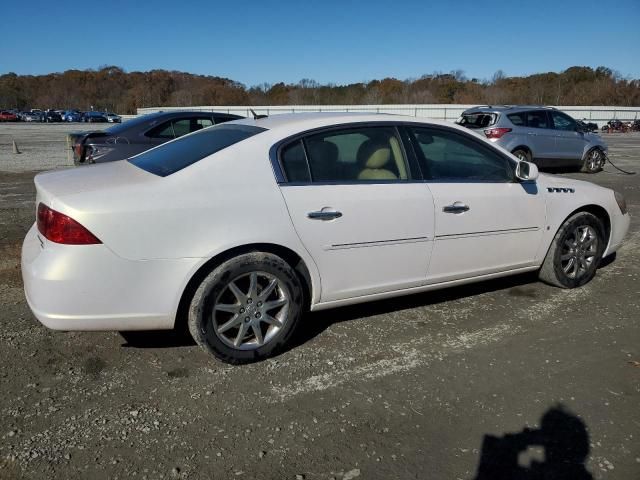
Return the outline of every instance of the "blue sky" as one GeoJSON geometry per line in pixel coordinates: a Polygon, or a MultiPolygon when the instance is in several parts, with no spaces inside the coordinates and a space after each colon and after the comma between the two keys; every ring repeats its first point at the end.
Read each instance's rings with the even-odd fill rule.
{"type": "Polygon", "coordinates": [[[573,65],[606,66],[628,76],[640,79],[640,0],[612,2],[587,0],[427,1],[332,1],[213,1],[187,0],[123,1],[22,0],[4,2],[0,9],[4,33],[0,45],[0,74],[12,71],[21,74],[37,74],[98,67],[102,65],[118,65],[128,71],[166,69],[227,77],[251,86],[265,82],[296,82],[305,77],[319,82],[340,84],[392,77],[402,79],[418,77],[426,73],[463,70],[468,77],[489,78],[500,68],[509,76],[561,70],[573,65]]]}

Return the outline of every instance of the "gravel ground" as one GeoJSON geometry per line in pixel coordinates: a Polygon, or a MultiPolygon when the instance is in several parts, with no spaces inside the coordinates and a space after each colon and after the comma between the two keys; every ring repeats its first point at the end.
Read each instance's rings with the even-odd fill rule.
{"type": "MultiPolygon", "coordinates": [[[[561,468],[551,463],[553,446],[582,445],[589,452],[584,467],[595,479],[640,479],[640,225],[640,176],[623,176],[609,166],[599,175],[562,174],[615,188],[626,195],[633,221],[626,244],[586,287],[569,291],[552,288],[527,275],[392,300],[309,314],[294,348],[276,358],[257,364],[233,368],[215,361],[191,343],[163,333],[144,333],[123,337],[117,333],[64,333],[49,331],[34,319],[24,300],[19,269],[19,244],[34,218],[32,172],[8,172],[0,167],[0,282],[0,478],[108,478],[393,479],[472,479],[492,461],[524,465],[544,461],[540,443],[547,447],[546,469],[561,468]],[[544,439],[524,429],[538,429],[546,413],[544,439]]],[[[39,165],[38,157],[60,162],[65,140],[52,143],[68,126],[3,125],[1,150],[6,148],[7,128],[20,140],[26,165],[39,165]],[[45,128],[48,133],[32,141],[30,135],[45,128]]],[[[613,160],[624,168],[640,170],[640,135],[608,135],[613,160]]],[[[0,162],[9,158],[3,150],[0,162]]],[[[484,473],[477,478],[496,478],[484,473]]]]}

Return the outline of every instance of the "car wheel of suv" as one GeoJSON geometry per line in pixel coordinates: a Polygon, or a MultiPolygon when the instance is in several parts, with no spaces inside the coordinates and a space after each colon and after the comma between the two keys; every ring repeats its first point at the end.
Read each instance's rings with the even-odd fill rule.
{"type": "Polygon", "coordinates": [[[603,167],[605,162],[605,158],[603,153],[599,148],[594,148],[585,157],[581,171],[585,173],[596,173],[600,171],[603,167]]]}
{"type": "Polygon", "coordinates": [[[511,153],[515,156],[520,160],[522,161],[531,162],[531,156],[529,152],[523,149],[516,149],[511,153]]]}
{"type": "Polygon", "coordinates": [[[584,285],[594,277],[605,247],[605,238],[603,224],[595,215],[587,212],[579,212],[568,218],[555,235],[539,273],[539,278],[549,284],[563,288],[574,288],[584,285]]]}
{"type": "Polygon", "coordinates": [[[299,278],[291,266],[281,258],[270,253],[252,252],[228,260],[217,267],[201,282],[191,301],[188,317],[189,330],[194,340],[206,351],[227,363],[240,364],[262,360],[280,352],[292,336],[301,316],[303,308],[304,293],[299,278]]]}

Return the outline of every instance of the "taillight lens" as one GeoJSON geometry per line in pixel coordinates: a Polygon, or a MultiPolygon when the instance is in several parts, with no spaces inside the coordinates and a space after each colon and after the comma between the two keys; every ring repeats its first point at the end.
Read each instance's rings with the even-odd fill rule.
{"type": "Polygon", "coordinates": [[[500,138],[507,133],[512,131],[512,129],[510,128],[492,128],[484,130],[485,135],[490,139],[498,139],[500,138]]]}
{"type": "Polygon", "coordinates": [[[37,225],[38,229],[43,236],[49,240],[56,243],[74,245],[81,245],[98,244],[103,243],[84,227],[75,220],[40,203],[37,210],[37,225]]]}

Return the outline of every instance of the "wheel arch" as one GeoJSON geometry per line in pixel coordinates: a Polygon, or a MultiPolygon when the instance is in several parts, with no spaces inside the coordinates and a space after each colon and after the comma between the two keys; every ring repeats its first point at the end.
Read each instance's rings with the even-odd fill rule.
{"type": "Polygon", "coordinates": [[[310,307],[314,286],[310,270],[300,255],[288,247],[271,243],[253,243],[234,247],[224,251],[209,259],[194,272],[184,288],[179,301],[174,324],[174,329],[183,332],[187,332],[187,318],[189,305],[197,288],[205,277],[218,266],[228,260],[242,254],[259,251],[274,254],[286,261],[297,273],[303,287],[305,308],[310,307]]]}
{"type": "Polygon", "coordinates": [[[531,155],[533,155],[531,148],[526,145],[522,145],[522,144],[511,149],[511,153],[512,153],[518,150],[522,150],[526,151],[531,155]]]}

